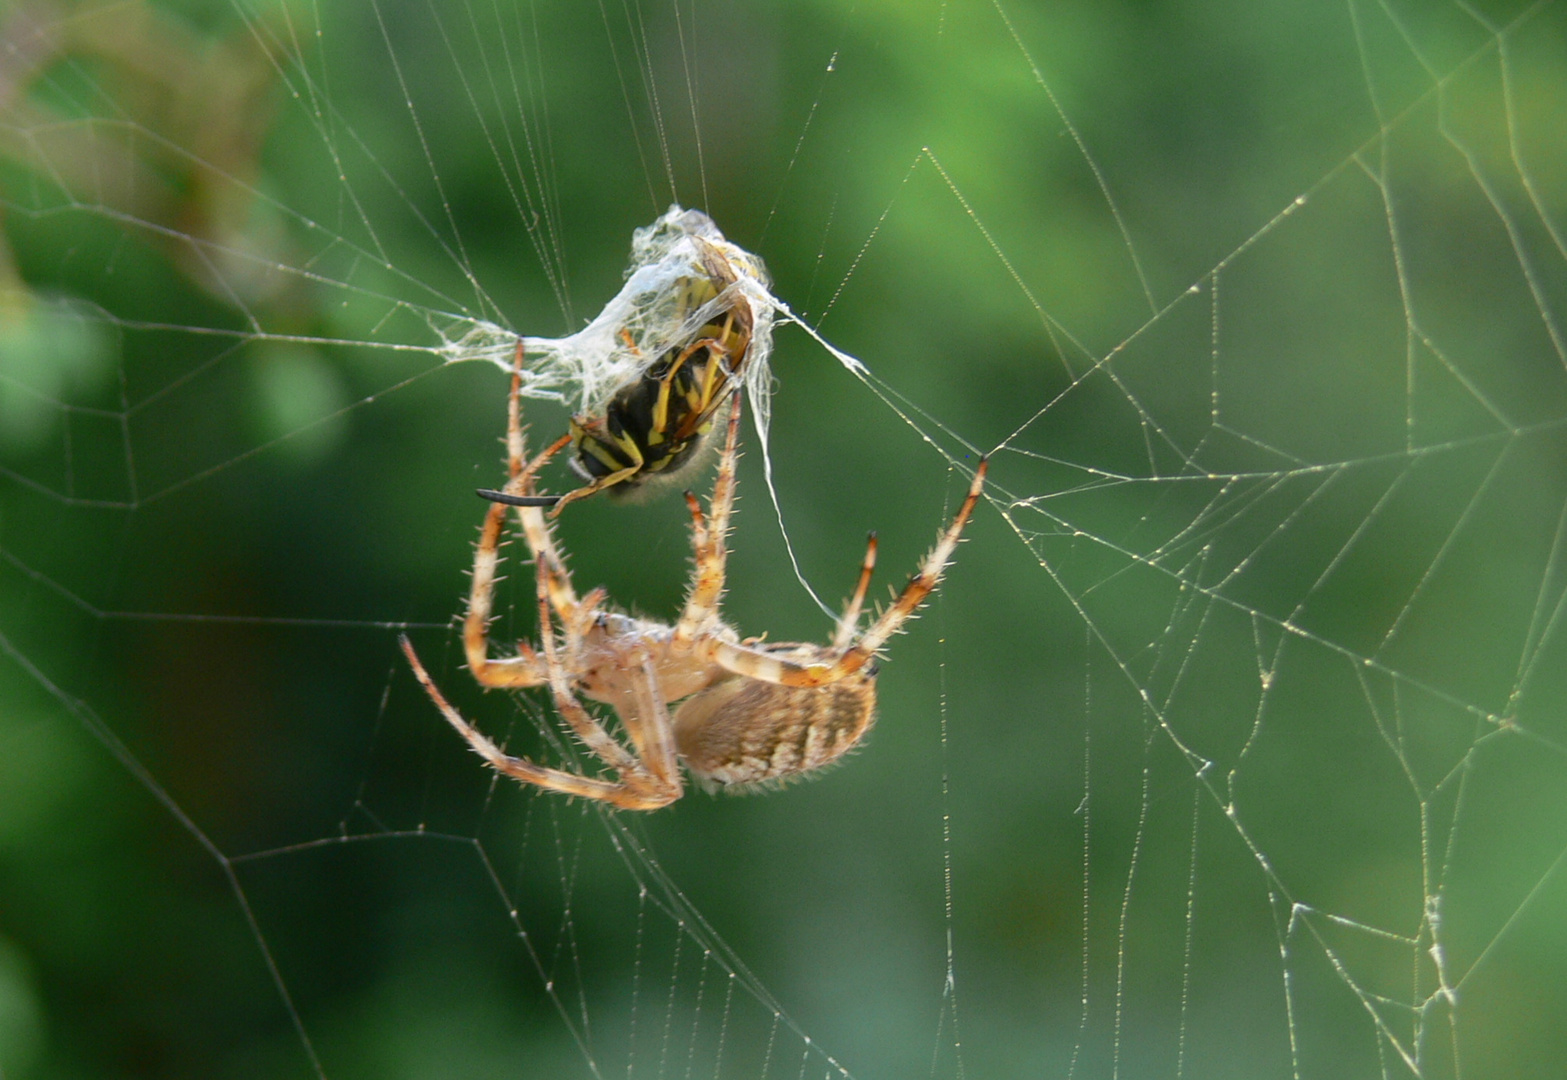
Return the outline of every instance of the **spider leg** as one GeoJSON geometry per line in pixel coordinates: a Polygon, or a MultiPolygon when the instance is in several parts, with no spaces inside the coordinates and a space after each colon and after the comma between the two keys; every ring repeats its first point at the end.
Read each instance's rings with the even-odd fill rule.
{"type": "Polygon", "coordinates": [[[726,540],[736,487],[736,467],[741,411],[741,389],[734,389],[726,437],[709,506],[709,517],[704,517],[697,499],[688,493],[687,502],[692,514],[692,536],[694,563],[692,584],[681,616],[674,630],[673,640],[678,645],[685,645],[694,640],[702,628],[717,620],[719,603],[724,589],[727,554],[726,540]]]}
{"type": "Polygon", "coordinates": [[[622,808],[651,809],[666,805],[681,796],[681,785],[673,749],[672,727],[661,699],[654,707],[656,675],[649,658],[643,657],[645,680],[638,684],[639,709],[632,709],[624,702],[613,702],[636,751],[630,754],[578,700],[571,686],[573,676],[566,659],[583,655],[583,639],[606,595],[602,589],[594,589],[569,610],[563,609],[556,596],[560,587],[570,592],[570,583],[552,541],[552,528],[537,508],[522,508],[518,512],[526,515],[542,536],[536,550],[536,593],[539,609],[542,664],[557,709],[586,747],[620,775],[620,786],[629,802],[610,800],[622,808]],[[566,640],[563,658],[555,640],[552,610],[559,615],[566,640]],[[652,736],[640,720],[642,716],[652,717],[652,736]]]}
{"type": "Polygon", "coordinates": [[[499,541],[504,529],[506,506],[492,502],[486,515],[476,553],[470,591],[468,611],[464,621],[464,648],[468,666],[475,679],[486,687],[527,687],[540,685],[547,681],[547,673],[531,650],[515,657],[492,659],[488,652],[488,631],[492,616],[496,573],[499,562],[499,541]]]}
{"type": "Polygon", "coordinates": [[[543,766],[506,754],[488,738],[472,726],[448,703],[422,665],[406,635],[400,635],[400,643],[416,678],[441,713],[476,752],[498,771],[520,781],[566,794],[599,800],[624,809],[652,810],[667,805],[670,800],[648,795],[625,785],[587,777],[543,766]]]}
{"type": "Polygon", "coordinates": [[[866,553],[863,560],[860,575],[854,592],[846,605],[838,624],[838,629],[833,642],[833,649],[840,652],[849,647],[857,629],[859,617],[875,565],[877,550],[877,538],[874,531],[868,537],[866,553]]]}
{"type": "MultiPolygon", "coordinates": [[[[515,657],[491,658],[488,653],[488,629],[493,615],[493,600],[499,562],[499,542],[504,530],[506,506],[493,502],[485,519],[475,557],[468,612],[464,622],[464,644],[467,663],[476,680],[488,687],[524,688],[541,685],[549,681],[545,663],[528,645],[522,643],[515,657]]],[[[578,654],[582,637],[605,596],[602,590],[593,590],[581,602],[576,598],[569,577],[552,542],[550,528],[537,508],[520,511],[532,528],[525,530],[543,592],[563,622],[569,655],[578,654]]]]}
{"type": "MultiPolygon", "coordinates": [[[[475,556],[468,611],[464,621],[464,647],[468,665],[475,678],[486,687],[525,687],[541,685],[549,679],[543,665],[531,650],[520,650],[516,657],[493,659],[488,655],[488,629],[491,622],[501,540],[504,533],[506,506],[491,502],[485,518],[475,556]]],[[[528,494],[533,473],[565,444],[559,441],[527,463],[520,407],[521,367],[524,355],[523,341],[519,339],[514,357],[506,439],[509,479],[506,489],[509,494],[528,494]]],[[[536,562],[549,566],[550,596],[564,619],[572,623],[580,621],[577,601],[562,562],[551,541],[547,525],[540,510],[519,508],[518,515],[536,562]]]]}
{"type": "Polygon", "coordinates": [[[652,780],[656,781],[672,801],[680,797],[683,785],[680,776],[673,724],[667,704],[659,690],[659,677],[652,657],[644,653],[641,658],[642,678],[634,681],[634,700],[621,700],[614,705],[626,731],[652,780]]]}
{"type": "Polygon", "coordinates": [[[571,436],[567,434],[562,436],[538,454],[519,472],[515,463],[511,465],[512,482],[508,484],[508,489],[515,487],[519,493],[533,491],[533,478],[540,468],[571,442],[571,436]]]}
{"type": "Polygon", "coordinates": [[[987,459],[980,459],[964,500],[949,526],[938,537],[937,543],[922,562],[919,570],[890,607],[856,640],[846,656],[858,652],[868,659],[880,648],[923,603],[939,582],[956,549],[962,533],[982,492],[988,465],[987,459]]]}
{"type": "Polygon", "coordinates": [[[586,747],[620,775],[622,784],[639,789],[659,786],[639,759],[623,747],[577,699],[571,688],[566,669],[558,652],[546,588],[541,580],[539,588],[540,632],[543,656],[550,689],[557,709],[586,747]]]}
{"type": "Polygon", "coordinates": [[[516,512],[527,543],[541,574],[545,576],[551,606],[567,624],[575,624],[581,621],[584,604],[577,597],[562,555],[555,543],[552,523],[539,507],[517,507],[516,512]]]}
{"type": "Polygon", "coordinates": [[[921,605],[938,584],[983,488],[988,461],[980,460],[967,495],[954,518],[895,602],[847,648],[824,650],[824,659],[813,662],[792,659],[749,646],[714,638],[701,642],[700,655],[729,671],[764,682],[793,687],[817,687],[836,682],[864,667],[884,644],[921,605]]]}
{"type": "MultiPolygon", "coordinates": [[[[533,478],[537,471],[570,442],[570,435],[564,435],[525,464],[526,452],[520,407],[521,374],[524,357],[524,342],[519,338],[514,358],[508,409],[507,447],[509,479],[505,489],[506,494],[523,495],[532,494],[533,478]]],[[[567,623],[577,621],[579,604],[563,559],[555,545],[549,524],[541,509],[532,507],[516,507],[518,520],[535,561],[543,564],[549,571],[551,604],[567,623]]]]}

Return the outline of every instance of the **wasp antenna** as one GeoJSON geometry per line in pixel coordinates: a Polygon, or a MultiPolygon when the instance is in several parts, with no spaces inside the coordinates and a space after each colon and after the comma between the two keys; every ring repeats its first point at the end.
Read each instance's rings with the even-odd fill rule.
{"type": "Polygon", "coordinates": [[[490,489],[477,489],[476,494],[480,497],[489,501],[511,506],[541,508],[547,508],[555,506],[561,500],[561,496],[549,495],[521,496],[490,489]]]}

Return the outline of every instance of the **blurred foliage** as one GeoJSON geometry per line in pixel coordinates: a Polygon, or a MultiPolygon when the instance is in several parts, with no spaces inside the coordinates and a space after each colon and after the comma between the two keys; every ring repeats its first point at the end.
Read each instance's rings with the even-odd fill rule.
{"type": "MultiPolygon", "coordinates": [[[[1560,637],[1567,299],[1567,10],[1562,5],[747,3],[702,5],[34,2],[0,8],[0,1075],[9,1077],[595,1075],[792,1075],[824,1047],[854,1075],[1550,1076],[1566,1058],[1567,677],[1560,637]],[[850,588],[866,530],[881,534],[881,579],[900,583],[962,489],[950,466],[998,446],[992,495],[926,618],[888,651],[879,727],[865,751],[825,778],[756,799],[693,797],[631,821],[492,782],[420,695],[394,648],[404,622],[456,704],[520,751],[553,755],[535,730],[541,704],[473,689],[455,632],[481,508],[471,490],[498,482],[505,377],[433,355],[446,321],[481,316],[538,336],[576,328],[617,288],[631,232],[676,200],[702,207],[773,271],[777,294],[885,381],[891,408],[795,329],[780,333],[772,451],[782,516],[800,566],[829,603],[850,588]],[[812,1039],[811,1048],[697,947],[699,914],[812,1039]]],[[[636,611],[669,613],[685,585],[685,511],[672,499],[574,505],[561,526],[576,575],[636,611]]],[[[750,446],[726,609],[743,632],[823,640],[830,625],[797,584],[750,446]]],[[[531,636],[528,576],[517,565],[498,638],[531,636]]],[[[529,406],[536,440],[563,429],[562,409],[529,406]]]]}

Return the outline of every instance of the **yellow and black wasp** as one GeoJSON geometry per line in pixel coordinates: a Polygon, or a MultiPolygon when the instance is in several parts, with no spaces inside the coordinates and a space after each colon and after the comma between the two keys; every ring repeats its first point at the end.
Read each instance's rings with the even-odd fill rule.
{"type": "MultiPolygon", "coordinates": [[[[613,393],[600,414],[576,414],[571,420],[568,432],[538,457],[529,472],[569,444],[573,449],[572,468],[588,483],[563,495],[520,496],[482,489],[481,497],[514,505],[553,506],[556,514],[569,503],[606,489],[619,496],[636,491],[653,480],[674,478],[697,461],[705,439],[744,376],[755,324],[750,301],[736,288],[738,273],[723,250],[700,241],[704,275],[680,279],[676,311],[681,319],[726,295],[728,301],[705,323],[681,341],[669,347],[639,375],[613,393]]],[[[759,261],[753,260],[743,270],[754,279],[765,280],[759,261]]],[[[637,349],[628,331],[621,331],[628,349],[637,349]]]]}

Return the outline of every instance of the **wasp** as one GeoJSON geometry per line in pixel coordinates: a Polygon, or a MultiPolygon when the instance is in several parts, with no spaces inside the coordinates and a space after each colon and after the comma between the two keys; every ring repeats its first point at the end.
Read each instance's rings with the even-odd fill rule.
{"type": "MultiPolygon", "coordinates": [[[[571,467],[587,483],[563,495],[513,495],[481,489],[481,497],[514,505],[551,506],[556,515],[568,504],[601,491],[626,496],[654,480],[674,478],[698,462],[704,442],[735,390],[744,380],[756,321],[749,298],[737,287],[741,274],[766,284],[761,261],[725,241],[722,246],[694,236],[701,259],[701,274],[678,279],[675,315],[679,321],[722,300],[709,320],[663,352],[637,375],[612,393],[601,412],[574,414],[567,433],[541,454],[534,467],[568,445],[572,448],[571,467]]],[[[621,330],[621,340],[634,354],[640,350],[629,331],[621,330]]]]}

